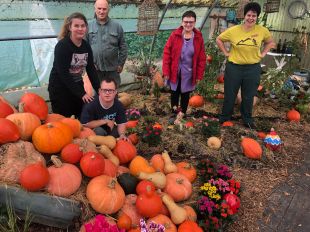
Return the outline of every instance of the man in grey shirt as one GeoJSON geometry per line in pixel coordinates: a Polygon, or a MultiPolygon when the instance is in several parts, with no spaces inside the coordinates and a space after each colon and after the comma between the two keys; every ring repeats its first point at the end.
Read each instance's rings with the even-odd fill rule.
{"type": "Polygon", "coordinates": [[[127,45],[125,41],[123,29],[121,25],[115,21],[108,17],[109,9],[109,5],[107,0],[97,0],[94,5],[95,11],[95,18],[89,22],[88,29],[88,33],[86,39],[90,44],[92,48],[93,52],[94,60],[100,82],[104,77],[113,78],[119,87],[121,82],[120,77],[120,73],[122,72],[127,56],[127,45]]]}

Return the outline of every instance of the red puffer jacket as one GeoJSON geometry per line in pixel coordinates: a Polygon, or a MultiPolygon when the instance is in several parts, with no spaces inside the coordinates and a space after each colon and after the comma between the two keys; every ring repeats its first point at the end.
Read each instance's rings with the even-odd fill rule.
{"type": "MultiPolygon", "coordinates": [[[[163,63],[162,67],[164,76],[168,76],[170,81],[175,84],[177,80],[177,74],[179,65],[179,61],[181,54],[183,43],[183,34],[182,36],[183,27],[181,26],[172,32],[164,48],[163,57],[163,63]]],[[[204,75],[205,68],[206,62],[206,58],[204,45],[204,41],[201,32],[194,28],[193,33],[194,31],[194,51],[192,73],[192,81],[193,85],[196,84],[197,80],[202,80],[204,75]]]]}

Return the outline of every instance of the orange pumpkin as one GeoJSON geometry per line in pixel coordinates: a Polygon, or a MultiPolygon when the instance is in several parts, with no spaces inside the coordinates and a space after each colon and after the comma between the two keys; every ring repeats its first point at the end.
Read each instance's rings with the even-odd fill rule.
{"type": "Polygon", "coordinates": [[[21,107],[20,113],[21,112],[29,112],[34,114],[38,116],[40,120],[45,120],[47,116],[48,112],[48,106],[44,99],[40,96],[34,93],[25,93],[21,98],[19,103],[21,107]]]}
{"type": "Polygon", "coordinates": [[[188,231],[195,232],[203,232],[203,230],[196,222],[190,221],[186,220],[188,221],[185,221],[181,224],[180,224],[178,228],[178,232],[190,232],[188,231]]]}
{"type": "Polygon", "coordinates": [[[257,132],[257,134],[258,138],[263,139],[265,139],[266,135],[266,133],[262,132],[257,132]]]}
{"type": "Polygon", "coordinates": [[[40,120],[35,114],[31,113],[15,113],[8,116],[7,117],[9,120],[16,124],[19,129],[20,135],[21,135],[21,139],[27,141],[31,140],[32,135],[36,128],[40,126],[41,124],[40,120]]]}
{"type": "Polygon", "coordinates": [[[150,173],[154,173],[155,171],[155,169],[151,166],[150,165],[146,159],[141,156],[135,156],[130,163],[129,168],[132,175],[136,176],[141,172],[150,173]]]}
{"type": "Polygon", "coordinates": [[[152,191],[155,192],[156,188],[153,182],[146,180],[141,180],[136,187],[136,191],[138,195],[140,195],[147,192],[147,188],[148,189],[152,191]]]}
{"type": "Polygon", "coordinates": [[[105,160],[103,156],[99,153],[93,152],[88,152],[84,154],[80,161],[80,166],[82,171],[85,176],[90,177],[95,177],[104,174],[105,166],[105,160]]]}
{"type": "Polygon", "coordinates": [[[38,162],[40,163],[31,164],[24,168],[22,171],[20,175],[20,179],[19,180],[22,187],[29,191],[38,191],[43,188],[48,184],[50,177],[49,178],[49,173],[47,169],[42,163],[43,162],[38,162]]]}
{"type": "Polygon", "coordinates": [[[288,112],[287,113],[287,118],[291,123],[291,121],[298,122],[300,121],[300,113],[294,109],[292,109],[288,112]]]}
{"type": "Polygon", "coordinates": [[[83,127],[83,125],[81,128],[80,135],[77,137],[82,139],[85,138],[86,138],[92,135],[96,135],[96,133],[91,129],[87,127],[83,127]]]}
{"type": "Polygon", "coordinates": [[[131,229],[132,221],[130,217],[126,214],[124,213],[122,213],[118,216],[117,223],[118,228],[127,230],[131,229]]]}
{"type": "Polygon", "coordinates": [[[125,196],[125,201],[120,211],[120,213],[124,213],[128,215],[131,218],[132,222],[132,227],[138,227],[140,224],[140,219],[144,217],[138,213],[136,206],[137,195],[135,194],[129,194],[125,196]]]}
{"type": "Polygon", "coordinates": [[[45,124],[40,126],[36,128],[34,132],[33,131],[32,140],[34,145],[37,150],[43,153],[50,154],[57,153],[61,151],[63,147],[72,142],[73,138],[72,129],[71,131],[70,127],[65,124],[61,122],[53,122],[51,123],[45,124]]]}
{"type": "Polygon", "coordinates": [[[162,125],[157,122],[153,125],[154,130],[155,129],[163,130],[162,129],[162,125]]]}
{"type": "Polygon", "coordinates": [[[191,196],[192,192],[192,186],[189,180],[183,175],[179,173],[170,173],[166,175],[166,185],[163,191],[171,196],[174,201],[177,202],[183,201],[188,199],[191,196]]]}
{"type": "Polygon", "coordinates": [[[79,162],[83,155],[83,150],[78,144],[70,143],[71,144],[67,144],[61,151],[61,156],[62,160],[68,163],[74,164],[79,162]]]}
{"type": "Polygon", "coordinates": [[[158,171],[163,172],[165,164],[161,154],[157,154],[153,155],[150,161],[150,164],[154,167],[155,171],[158,171]]]}
{"type": "Polygon", "coordinates": [[[52,162],[55,164],[47,168],[50,176],[50,180],[47,186],[47,190],[48,192],[57,196],[61,196],[66,197],[71,195],[76,192],[79,188],[81,184],[82,179],[82,175],[80,171],[75,165],[66,163],[62,163],[57,157],[53,155],[51,158],[52,162]]]}
{"type": "Polygon", "coordinates": [[[5,102],[4,102],[0,100],[0,118],[5,118],[9,115],[14,113],[13,109],[10,106],[10,105],[5,102]]]}
{"type": "Polygon", "coordinates": [[[186,220],[195,221],[196,223],[197,219],[197,215],[195,211],[191,206],[185,205],[183,207],[186,211],[187,216],[186,220]]]}
{"type": "Polygon", "coordinates": [[[136,206],[138,213],[145,217],[153,217],[157,215],[158,215],[162,208],[163,203],[159,195],[154,191],[153,192],[149,186],[148,186],[145,193],[138,195],[136,202],[136,206]]]}
{"type": "Polygon", "coordinates": [[[87,186],[86,193],[87,198],[91,205],[94,210],[100,213],[105,214],[111,214],[115,213],[120,210],[123,205],[125,201],[125,194],[121,186],[117,183],[116,179],[109,176],[104,175],[100,175],[91,179],[87,186]]]}
{"type": "Polygon", "coordinates": [[[222,123],[222,126],[225,127],[230,127],[234,126],[234,123],[230,121],[226,121],[222,123]]]}
{"type": "Polygon", "coordinates": [[[81,132],[82,125],[81,125],[80,121],[73,116],[70,117],[72,118],[65,118],[60,120],[60,122],[61,122],[69,126],[71,129],[73,133],[73,138],[75,138],[79,137],[79,136],[81,132]]]}
{"type": "Polygon", "coordinates": [[[104,173],[102,173],[108,176],[115,177],[116,177],[118,168],[112,161],[108,159],[104,159],[105,163],[104,173]]]}
{"type": "Polygon", "coordinates": [[[45,120],[45,123],[53,122],[58,121],[65,118],[66,117],[60,114],[54,113],[50,113],[52,114],[48,114],[45,120]]]}
{"type": "Polygon", "coordinates": [[[189,100],[189,106],[193,107],[194,108],[202,107],[204,105],[204,101],[203,97],[198,95],[196,95],[192,96],[189,100]]]}
{"type": "Polygon", "coordinates": [[[20,138],[20,133],[18,127],[13,122],[9,120],[4,118],[0,118],[0,145],[5,143],[18,141],[17,140],[20,138]]]}
{"type": "Polygon", "coordinates": [[[137,120],[129,120],[128,122],[127,120],[126,127],[127,129],[132,128],[136,128],[137,125],[139,121],[137,120]]]}
{"type": "MultiPolygon", "coordinates": [[[[176,226],[171,220],[168,216],[160,214],[156,216],[151,218],[148,220],[148,224],[153,221],[154,223],[163,225],[165,228],[165,232],[177,232],[177,230],[176,226]]],[[[191,232],[191,230],[187,231],[190,232],[191,232]]]]}
{"type": "Polygon", "coordinates": [[[261,159],[262,155],[262,149],[259,143],[253,139],[251,138],[246,138],[246,137],[242,139],[241,144],[241,145],[244,155],[251,159],[261,159]]]}
{"type": "Polygon", "coordinates": [[[118,140],[113,150],[113,154],[117,156],[119,158],[120,164],[125,164],[132,160],[137,154],[137,151],[135,146],[129,142],[124,140],[118,140]]]}
{"type": "Polygon", "coordinates": [[[130,134],[128,137],[128,138],[131,142],[134,146],[135,145],[139,142],[139,139],[137,133],[132,133],[134,134],[130,134]]]}
{"type": "Polygon", "coordinates": [[[182,174],[183,175],[192,183],[193,183],[197,176],[197,173],[195,168],[189,163],[182,161],[184,162],[180,162],[176,164],[176,165],[178,169],[178,173],[182,174]]]}

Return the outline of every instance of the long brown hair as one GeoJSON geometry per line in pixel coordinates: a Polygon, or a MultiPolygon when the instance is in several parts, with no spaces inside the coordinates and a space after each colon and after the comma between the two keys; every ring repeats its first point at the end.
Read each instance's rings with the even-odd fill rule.
{"type": "Polygon", "coordinates": [[[59,34],[58,37],[59,40],[62,39],[70,34],[69,27],[71,26],[73,18],[74,19],[80,19],[84,21],[87,27],[88,25],[87,20],[85,16],[82,13],[78,12],[74,12],[76,13],[72,13],[69,17],[65,17],[64,22],[62,26],[59,34]]]}

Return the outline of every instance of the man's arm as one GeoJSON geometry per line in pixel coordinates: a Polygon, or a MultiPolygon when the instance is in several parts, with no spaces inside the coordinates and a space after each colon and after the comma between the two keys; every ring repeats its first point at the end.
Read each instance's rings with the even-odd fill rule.
{"type": "Polygon", "coordinates": [[[112,130],[114,126],[114,121],[106,119],[102,119],[98,120],[94,120],[89,122],[85,124],[82,124],[86,127],[93,129],[97,127],[99,127],[103,125],[107,124],[111,129],[112,130]]]}
{"type": "Polygon", "coordinates": [[[118,138],[128,141],[128,137],[127,139],[125,132],[126,134],[126,123],[121,123],[123,124],[118,124],[117,128],[119,136],[121,136],[118,138]]]}

